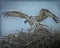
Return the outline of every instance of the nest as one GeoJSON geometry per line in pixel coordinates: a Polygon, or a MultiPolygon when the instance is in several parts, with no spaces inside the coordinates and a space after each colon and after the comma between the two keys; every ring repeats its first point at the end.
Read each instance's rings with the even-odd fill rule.
{"type": "Polygon", "coordinates": [[[33,32],[21,32],[16,34],[18,35],[14,34],[10,34],[5,37],[4,38],[0,40],[0,47],[3,48],[59,48],[60,46],[60,32],[55,32],[53,33],[48,31],[47,29],[43,28],[42,29],[36,30],[33,32]]]}

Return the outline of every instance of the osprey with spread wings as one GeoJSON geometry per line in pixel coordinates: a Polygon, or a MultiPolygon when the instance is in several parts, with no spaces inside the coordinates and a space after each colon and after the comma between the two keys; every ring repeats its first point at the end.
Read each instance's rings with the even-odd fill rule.
{"type": "Polygon", "coordinates": [[[59,21],[59,18],[50,11],[46,9],[41,9],[38,15],[36,16],[29,16],[21,12],[17,11],[12,11],[4,12],[3,15],[5,16],[18,17],[26,19],[25,22],[26,24],[28,22],[31,28],[31,29],[36,27],[43,26],[47,26],[43,24],[38,23],[40,22],[47,18],[48,17],[52,18],[56,23],[59,23],[60,19],[59,21]]]}

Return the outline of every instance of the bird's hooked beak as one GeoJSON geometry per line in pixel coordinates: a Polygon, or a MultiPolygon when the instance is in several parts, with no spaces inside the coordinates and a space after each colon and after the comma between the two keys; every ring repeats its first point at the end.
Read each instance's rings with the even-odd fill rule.
{"type": "Polygon", "coordinates": [[[26,24],[28,21],[29,20],[25,20],[24,23],[26,24]]]}

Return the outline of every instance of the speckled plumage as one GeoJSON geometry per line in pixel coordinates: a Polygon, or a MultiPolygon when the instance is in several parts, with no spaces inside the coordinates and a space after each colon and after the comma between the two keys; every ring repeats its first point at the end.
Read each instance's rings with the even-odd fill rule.
{"type": "Polygon", "coordinates": [[[3,13],[4,16],[9,16],[14,17],[18,17],[26,19],[25,23],[28,22],[31,28],[32,30],[32,28],[36,28],[38,25],[38,27],[41,26],[47,26],[39,23],[40,22],[47,18],[48,17],[52,18],[57,24],[59,21],[60,21],[56,15],[55,15],[50,11],[46,9],[41,9],[38,15],[36,16],[30,16],[30,17],[27,15],[21,12],[17,11],[8,11],[3,13]]]}

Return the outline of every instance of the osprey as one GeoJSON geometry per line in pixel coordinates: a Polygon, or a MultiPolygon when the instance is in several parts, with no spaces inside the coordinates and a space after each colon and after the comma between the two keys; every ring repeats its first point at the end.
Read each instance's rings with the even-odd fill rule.
{"type": "Polygon", "coordinates": [[[46,26],[46,25],[38,23],[40,22],[47,18],[48,17],[52,18],[57,24],[60,20],[59,19],[59,18],[50,11],[46,9],[41,9],[38,15],[36,16],[29,16],[21,12],[17,11],[11,11],[5,12],[1,15],[8,16],[12,16],[10,17],[14,16],[12,17],[18,17],[26,19],[24,22],[27,23],[28,22],[31,28],[32,29],[37,27],[46,26]]]}

